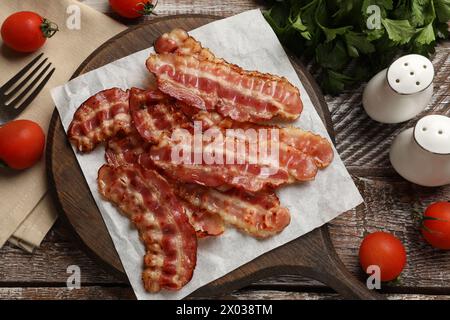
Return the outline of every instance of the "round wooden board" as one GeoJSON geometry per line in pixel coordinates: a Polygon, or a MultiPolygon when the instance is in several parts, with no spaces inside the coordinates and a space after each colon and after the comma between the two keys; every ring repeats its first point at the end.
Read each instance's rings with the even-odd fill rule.
{"type": "MultiPolygon", "coordinates": [[[[296,240],[263,255],[223,277],[194,292],[192,296],[219,296],[245,286],[264,277],[285,274],[298,274],[319,280],[349,298],[377,299],[381,296],[368,290],[347,271],[335,252],[329,236],[327,227],[323,226],[296,240]]],[[[65,213],[66,220],[73,228],[76,234],[89,251],[102,262],[113,269],[118,274],[124,277],[124,270],[104,222],[92,196],[62,126],[57,110],[55,109],[48,134],[47,153],[47,172],[52,192],[61,211],[65,213]]],[[[88,57],[73,75],[75,77],[140,50],[150,47],[158,36],[176,27],[191,30],[220,18],[206,15],[181,15],[159,18],[126,30],[106,42],[88,57]]],[[[324,122],[331,136],[334,136],[329,112],[323,96],[314,80],[298,60],[294,57],[290,57],[295,68],[316,109],[324,122]]]]}

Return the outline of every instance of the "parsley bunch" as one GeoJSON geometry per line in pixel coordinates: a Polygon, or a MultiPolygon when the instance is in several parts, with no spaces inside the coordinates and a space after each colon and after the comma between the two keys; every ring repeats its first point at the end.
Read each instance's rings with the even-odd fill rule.
{"type": "Polygon", "coordinates": [[[416,53],[428,56],[433,53],[438,39],[448,38],[448,21],[450,21],[450,0],[288,0],[275,3],[264,15],[282,42],[292,51],[299,56],[313,58],[319,67],[319,82],[326,93],[338,94],[347,87],[368,79],[380,70],[388,66],[396,56],[406,53],[416,53]]]}

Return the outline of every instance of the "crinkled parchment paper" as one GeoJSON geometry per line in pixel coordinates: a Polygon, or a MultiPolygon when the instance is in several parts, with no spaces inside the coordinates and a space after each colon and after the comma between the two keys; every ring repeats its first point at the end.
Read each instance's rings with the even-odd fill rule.
{"type": "MultiPolygon", "coordinates": [[[[239,232],[230,226],[221,237],[199,240],[198,261],[192,280],[178,292],[163,291],[157,294],[149,294],[144,291],[141,278],[144,250],[137,233],[127,218],[123,216],[108,202],[102,200],[98,192],[96,180],[99,167],[104,163],[104,147],[99,147],[90,154],[76,154],[85,177],[108,228],[134,291],[139,299],[180,299],[202,286],[224,275],[264,253],[288,242],[320,226],[361,203],[362,199],[350,176],[336,152],[334,161],[328,168],[319,172],[315,180],[309,183],[302,183],[282,188],[278,192],[282,205],[288,207],[292,217],[290,225],[280,234],[265,240],[258,240],[239,232]]],[[[264,19],[259,10],[251,10],[232,17],[211,23],[190,32],[196,38],[206,47],[211,49],[216,55],[249,70],[257,70],[283,76],[299,87],[304,105],[304,109],[300,118],[295,124],[304,129],[311,130],[324,136],[328,136],[326,130],[276,36],[264,19]]],[[[113,87],[129,88],[133,86],[145,88],[152,79],[145,67],[145,61],[154,48],[138,52],[76,78],[64,85],[53,89],[51,93],[66,130],[78,106],[89,97],[101,90],[113,87]]]]}

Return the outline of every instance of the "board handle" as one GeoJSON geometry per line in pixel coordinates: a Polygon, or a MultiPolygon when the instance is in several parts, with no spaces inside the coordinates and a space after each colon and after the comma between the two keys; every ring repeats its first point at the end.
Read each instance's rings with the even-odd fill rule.
{"type": "Polygon", "coordinates": [[[223,296],[252,284],[259,280],[270,277],[284,275],[299,275],[317,280],[327,285],[347,299],[380,300],[386,299],[381,294],[369,289],[349,272],[338,256],[331,241],[326,225],[281,247],[275,249],[261,256],[228,274],[197,290],[188,297],[190,298],[212,296],[223,296]]]}

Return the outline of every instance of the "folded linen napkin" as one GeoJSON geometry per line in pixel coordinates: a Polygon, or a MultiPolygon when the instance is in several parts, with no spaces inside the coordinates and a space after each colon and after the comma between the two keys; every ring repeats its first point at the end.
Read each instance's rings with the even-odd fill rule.
{"type": "MultiPolygon", "coordinates": [[[[100,45],[114,35],[124,30],[125,26],[103,14],[79,2],[72,0],[50,0],[46,1],[32,0],[23,1],[11,0],[1,0],[0,5],[0,24],[11,14],[18,11],[33,11],[58,24],[60,30],[37,52],[29,54],[23,54],[14,52],[5,46],[0,39],[0,86],[13,76],[25,65],[41,52],[51,61],[56,70],[52,77],[43,90],[28,108],[19,117],[38,122],[46,133],[54,107],[50,96],[49,89],[66,82],[83,60],[100,45]]],[[[47,185],[45,171],[45,162],[43,158],[38,164],[27,170],[19,172],[0,170],[0,248],[8,240],[26,250],[31,251],[38,246],[56,219],[57,215],[52,205],[50,196],[47,192],[47,185]]]]}

